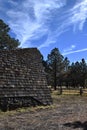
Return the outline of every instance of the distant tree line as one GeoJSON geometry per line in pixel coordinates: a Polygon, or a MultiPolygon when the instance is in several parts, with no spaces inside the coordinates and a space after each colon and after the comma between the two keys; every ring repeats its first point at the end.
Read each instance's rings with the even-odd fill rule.
{"type": "Polygon", "coordinates": [[[78,62],[78,61],[74,63],[70,64],[70,62],[68,58],[66,56],[64,59],[63,54],[62,56],[58,48],[54,48],[50,53],[51,54],[48,54],[46,62],[45,60],[43,60],[43,64],[45,69],[48,85],[50,85],[56,90],[58,85],[58,87],[66,86],[67,88],[72,87],[84,87],[82,88],[87,87],[87,62],[86,64],[85,59],[82,59],[81,62],[78,62]]]}

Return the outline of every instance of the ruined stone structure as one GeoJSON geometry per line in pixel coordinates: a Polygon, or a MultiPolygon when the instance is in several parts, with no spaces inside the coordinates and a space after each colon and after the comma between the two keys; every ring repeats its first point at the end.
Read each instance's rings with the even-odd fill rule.
{"type": "Polygon", "coordinates": [[[35,48],[28,48],[26,49],[21,49],[8,51],[6,50],[0,51],[0,105],[1,109],[5,110],[10,109],[14,109],[18,107],[23,107],[41,105],[49,105],[53,102],[52,101],[50,93],[50,90],[48,89],[45,75],[43,66],[42,65],[42,61],[40,52],[35,48]]]}

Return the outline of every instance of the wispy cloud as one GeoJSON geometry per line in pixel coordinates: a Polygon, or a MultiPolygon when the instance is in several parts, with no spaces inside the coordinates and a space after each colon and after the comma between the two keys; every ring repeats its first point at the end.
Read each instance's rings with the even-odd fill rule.
{"type": "Polygon", "coordinates": [[[73,24],[74,26],[74,31],[78,26],[79,30],[82,30],[85,22],[87,18],[87,0],[78,1],[80,0],[78,0],[75,6],[71,9],[70,8],[70,12],[69,16],[70,14],[69,19],[70,24],[73,24]]]}
{"type": "Polygon", "coordinates": [[[77,28],[80,30],[84,29],[83,28],[83,26],[87,18],[87,0],[82,0],[84,1],[77,0],[76,4],[70,9],[67,8],[65,12],[65,9],[62,7],[66,6],[67,0],[28,0],[22,1],[24,0],[18,1],[10,0],[6,1],[0,0],[0,6],[1,4],[0,11],[2,11],[3,12],[7,19],[7,21],[11,28],[13,33],[17,36],[15,37],[20,40],[22,48],[23,47],[30,47],[34,45],[33,40],[38,40],[45,35],[47,35],[47,39],[45,39],[45,41],[36,47],[41,48],[50,46],[50,44],[55,44],[59,36],[69,29],[70,26],[74,26],[74,32],[77,28]]]}
{"type": "Polygon", "coordinates": [[[64,53],[66,53],[72,51],[74,49],[75,49],[76,46],[75,45],[71,45],[71,46],[66,48],[65,50],[64,48],[64,53]]]}
{"type": "Polygon", "coordinates": [[[51,32],[49,32],[48,36],[45,42],[39,45],[38,48],[39,49],[46,47],[49,47],[51,43],[52,44],[55,44],[58,37],[59,36],[66,31],[66,29],[64,30],[60,29],[60,31],[59,29],[57,34],[57,29],[54,33],[54,34],[51,32]]]}
{"type": "MultiPolygon", "coordinates": [[[[15,1],[15,2],[12,0],[10,0],[6,3],[11,4],[12,8],[6,10],[6,14],[9,20],[8,21],[9,24],[12,30],[16,35],[16,39],[17,37],[21,42],[21,46],[24,46],[24,43],[25,45],[28,40],[30,44],[32,42],[32,38],[34,41],[34,39],[38,39],[45,35],[49,35],[51,32],[51,31],[48,25],[47,26],[47,21],[49,21],[51,19],[50,16],[52,10],[61,8],[62,7],[65,5],[66,0],[63,0],[61,3],[61,0],[42,0],[44,1],[40,0],[31,0],[33,1],[29,0],[21,1],[21,3],[15,1]],[[20,3],[20,7],[19,5],[20,3]]],[[[49,41],[47,38],[46,42],[47,44],[51,44],[50,38],[49,36],[49,41]]],[[[45,43],[44,46],[45,48],[45,44],[47,46],[45,43]]],[[[27,45],[30,46],[30,45],[31,44],[27,45]]],[[[42,46],[43,48],[43,45],[42,46]]]]}
{"type": "MultiPolygon", "coordinates": [[[[55,39],[55,43],[54,41],[55,44],[59,36],[65,32],[65,31],[69,30],[70,27],[73,26],[73,31],[76,31],[76,29],[82,30],[84,26],[84,24],[87,18],[87,0],[85,0],[81,1],[77,0],[76,4],[70,9],[68,9],[68,10],[64,12],[63,16],[60,16],[55,19],[59,19],[59,18],[60,17],[60,22],[58,20],[57,26],[56,24],[56,28],[55,30],[49,39],[49,40],[46,41],[45,44],[43,43],[43,46],[40,47],[45,47],[46,44],[46,46],[51,44],[54,42],[48,42],[53,40],[52,39],[52,38],[55,39]]],[[[71,46],[70,48],[66,48],[68,49],[64,51],[69,51],[75,48],[75,46],[71,46]]]]}
{"type": "Polygon", "coordinates": [[[87,15],[87,0],[82,0],[84,1],[77,0],[76,4],[71,8],[66,10],[62,18],[62,19],[59,29],[64,30],[62,29],[66,30],[64,29],[71,27],[69,26],[73,26],[73,30],[75,31],[77,29],[82,30],[84,26],[85,21],[86,23],[87,15]]]}
{"type": "Polygon", "coordinates": [[[87,51],[87,48],[82,49],[73,51],[71,51],[62,53],[62,55],[67,55],[77,53],[87,51]]]}

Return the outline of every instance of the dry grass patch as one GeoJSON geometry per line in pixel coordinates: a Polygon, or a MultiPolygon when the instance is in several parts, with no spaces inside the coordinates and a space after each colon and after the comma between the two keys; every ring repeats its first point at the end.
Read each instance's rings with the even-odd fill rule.
{"type": "Polygon", "coordinates": [[[83,96],[69,95],[58,95],[58,91],[53,91],[52,94],[53,101],[53,105],[49,106],[40,106],[27,108],[23,108],[17,109],[14,111],[10,111],[3,113],[2,111],[0,114],[0,130],[72,130],[75,128],[73,128],[76,123],[79,122],[75,129],[75,130],[85,130],[87,118],[87,96],[83,96]],[[70,126],[68,125],[69,123],[70,125],[70,126]]]}

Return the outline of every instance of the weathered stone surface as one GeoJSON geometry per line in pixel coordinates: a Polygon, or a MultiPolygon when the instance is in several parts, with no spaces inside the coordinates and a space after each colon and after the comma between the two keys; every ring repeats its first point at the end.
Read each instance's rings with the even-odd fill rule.
{"type": "Polygon", "coordinates": [[[52,103],[52,100],[50,95],[50,91],[47,87],[47,84],[44,69],[42,65],[41,55],[39,51],[35,48],[29,48],[25,49],[21,49],[8,51],[6,50],[0,51],[0,102],[1,106],[3,103],[4,102],[10,106],[10,104],[15,104],[15,101],[13,100],[17,100],[18,104],[23,104],[18,106],[21,106],[25,103],[23,103],[24,101],[27,106],[33,105],[38,104],[48,105],[52,103]],[[33,102],[34,100],[34,104],[32,102],[33,102]],[[30,100],[30,103],[29,102],[30,100]]]}

